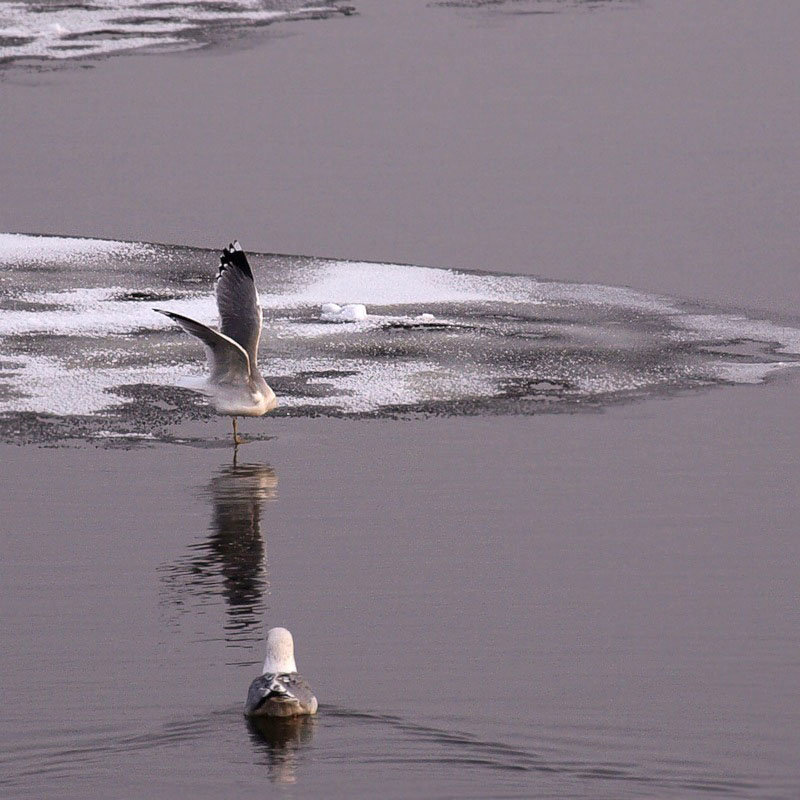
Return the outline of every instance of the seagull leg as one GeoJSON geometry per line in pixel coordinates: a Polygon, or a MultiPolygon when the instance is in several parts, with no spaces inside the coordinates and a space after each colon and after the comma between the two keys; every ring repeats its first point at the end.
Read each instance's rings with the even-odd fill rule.
{"type": "Polygon", "coordinates": [[[238,432],[237,421],[237,416],[232,416],[233,424],[233,438],[234,446],[237,447],[241,444],[247,443],[245,439],[239,436],[238,432]]]}

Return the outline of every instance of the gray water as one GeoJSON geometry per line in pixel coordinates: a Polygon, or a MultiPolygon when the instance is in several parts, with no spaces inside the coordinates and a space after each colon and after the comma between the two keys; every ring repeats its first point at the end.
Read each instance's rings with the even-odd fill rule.
{"type": "Polygon", "coordinates": [[[627,290],[449,270],[252,254],[267,322],[261,365],[281,397],[281,412],[242,423],[250,443],[233,453],[227,421],[211,414],[200,394],[175,385],[204,373],[202,349],[152,311],[153,302],[211,320],[213,252],[171,246],[5,235],[2,239],[3,438],[4,464],[3,580],[8,638],[2,664],[10,710],[3,735],[5,785],[12,796],[247,796],[263,780],[296,785],[301,796],[657,796],[791,796],[795,790],[798,681],[796,427],[784,393],[792,386],[800,331],[791,325],[627,290]],[[320,718],[288,727],[248,727],[241,715],[242,696],[261,663],[265,627],[291,626],[301,666],[322,699],[320,718]],[[368,302],[367,319],[349,324],[320,321],[324,298],[368,302]]]}
{"type": "Polygon", "coordinates": [[[44,73],[17,65],[0,73],[0,230],[104,237],[112,241],[2,237],[0,302],[0,579],[2,587],[0,794],[27,798],[234,797],[797,797],[800,671],[797,345],[798,7],[795,2],[454,2],[374,0],[351,16],[280,26],[192,53],[67,62],[44,73]],[[212,416],[184,384],[203,372],[201,351],[150,308],[176,307],[210,321],[215,252],[153,241],[217,248],[235,236],[253,253],[268,329],[260,363],[281,391],[281,413],[243,423],[247,443],[234,464],[228,420],[212,416]],[[265,627],[284,624],[295,633],[298,664],[321,698],[319,718],[291,728],[251,729],[240,714],[247,687],[261,666],[265,627]],[[352,326],[321,322],[320,304],[365,302],[371,317],[352,326]]]}
{"type": "MultiPolygon", "coordinates": [[[[797,791],[796,751],[798,682],[796,431],[790,426],[767,455],[758,445],[787,420],[778,386],[636,404],[589,416],[556,415],[412,421],[274,420],[265,423],[273,439],[243,446],[235,466],[228,451],[165,444],[134,450],[5,448],[3,570],[6,645],[1,656],[4,677],[3,793],[13,797],[268,796],[293,781],[292,796],[650,797],[693,796],[792,797],[797,791]],[[246,688],[260,666],[265,625],[288,624],[295,633],[299,668],[311,679],[322,703],[319,718],[295,730],[251,731],[240,714],[246,688]]],[[[213,437],[219,419],[192,431],[213,437]]]]}

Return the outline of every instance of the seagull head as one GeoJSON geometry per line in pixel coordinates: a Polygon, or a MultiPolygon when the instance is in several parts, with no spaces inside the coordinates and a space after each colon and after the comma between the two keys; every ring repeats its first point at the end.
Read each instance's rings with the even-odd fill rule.
{"type": "Polygon", "coordinates": [[[293,637],[288,629],[281,627],[274,627],[267,632],[266,657],[262,673],[292,673],[297,671],[294,655],[293,637]]]}

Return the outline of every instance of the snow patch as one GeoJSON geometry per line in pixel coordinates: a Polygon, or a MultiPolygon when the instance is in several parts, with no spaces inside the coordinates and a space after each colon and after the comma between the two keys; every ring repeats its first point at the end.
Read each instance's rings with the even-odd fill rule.
{"type": "Polygon", "coordinates": [[[59,237],[5,233],[0,233],[0,263],[11,267],[24,266],[28,267],[56,262],[60,264],[66,262],[71,263],[84,258],[95,260],[100,257],[109,256],[124,258],[140,257],[155,251],[151,245],[139,243],[71,237],[59,237]]]}
{"type": "Polygon", "coordinates": [[[338,297],[340,305],[355,304],[384,307],[443,303],[506,302],[541,303],[538,293],[539,283],[527,277],[478,275],[428,267],[361,262],[327,261],[317,262],[303,270],[298,280],[302,285],[281,295],[261,295],[262,306],[269,308],[290,308],[328,305],[331,297],[338,297]]]}

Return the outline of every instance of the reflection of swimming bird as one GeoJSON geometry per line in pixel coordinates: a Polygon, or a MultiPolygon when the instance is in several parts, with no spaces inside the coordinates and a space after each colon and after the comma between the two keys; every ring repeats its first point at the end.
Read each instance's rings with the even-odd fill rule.
{"type": "Polygon", "coordinates": [[[245,706],[245,715],[250,716],[263,716],[286,717],[316,714],[318,703],[308,683],[298,674],[294,656],[293,637],[286,628],[276,627],[269,631],[267,637],[267,652],[261,676],[253,681],[250,686],[245,706]]]}
{"type": "MultiPolygon", "coordinates": [[[[193,553],[190,558],[182,559],[169,568],[169,583],[182,587],[201,598],[223,596],[228,607],[227,638],[241,638],[242,634],[254,637],[263,617],[262,599],[267,586],[266,563],[266,538],[261,529],[262,504],[276,496],[277,476],[271,467],[259,464],[242,464],[225,467],[213,477],[202,493],[211,500],[212,512],[209,537],[191,546],[193,553]]],[[[182,608],[183,600],[177,599],[177,605],[182,608]]]]}
{"type": "Polygon", "coordinates": [[[205,346],[210,375],[203,389],[218,413],[232,416],[234,444],[242,443],[237,431],[237,416],[260,416],[278,406],[275,395],[259,372],[257,366],[257,354],[262,325],[262,312],[259,304],[252,271],[242,247],[236,240],[222,251],[216,285],[216,296],[220,319],[220,332],[175,312],[153,309],[167,316],[189,333],[200,339],[205,346]]]}
{"type": "Polygon", "coordinates": [[[306,715],[280,718],[264,716],[256,716],[248,717],[247,721],[253,742],[266,751],[270,779],[278,783],[295,783],[301,749],[312,740],[316,718],[306,715]]]}

